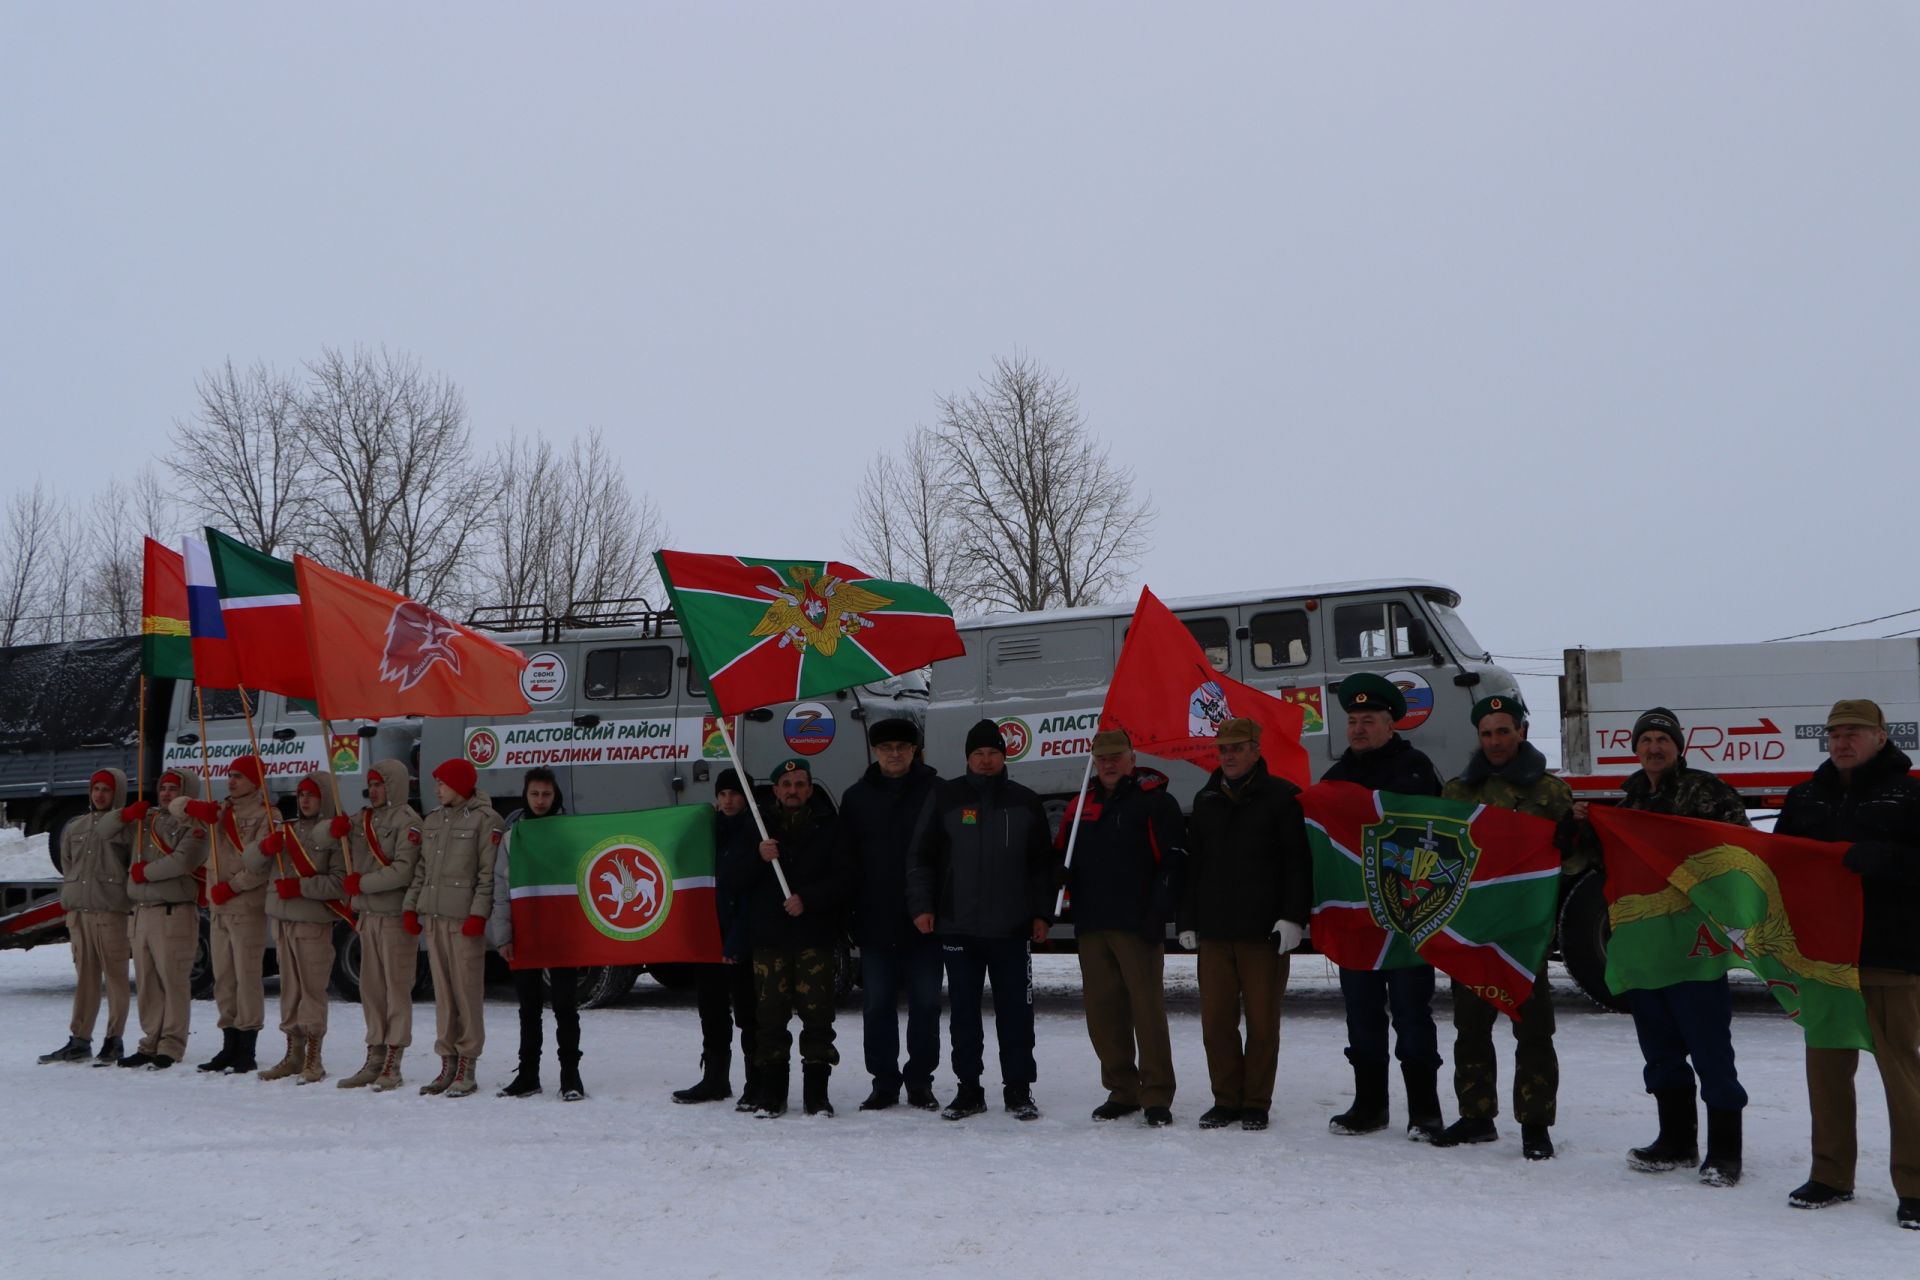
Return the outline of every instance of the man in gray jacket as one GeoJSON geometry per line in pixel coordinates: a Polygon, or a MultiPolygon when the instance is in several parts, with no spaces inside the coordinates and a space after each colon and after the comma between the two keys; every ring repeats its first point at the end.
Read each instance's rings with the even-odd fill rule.
{"type": "Polygon", "coordinates": [[[41,1063],[79,1062],[87,1059],[104,986],[108,1007],[107,1033],[95,1065],[112,1065],[123,1055],[123,1033],[130,1003],[128,914],[131,908],[126,889],[134,830],[129,824],[145,814],[145,804],[125,808],[125,776],[119,769],[102,769],[91,776],[88,812],[69,820],[61,835],[62,905],[65,910],[77,980],[68,1041],[61,1048],[38,1058],[41,1063]]]}
{"type": "Polygon", "coordinates": [[[142,1034],[135,1054],[119,1059],[121,1067],[163,1070],[183,1058],[190,1027],[192,965],[198,942],[198,901],[201,889],[195,875],[208,856],[208,833],[205,825],[184,815],[175,817],[168,808],[176,797],[198,798],[200,777],[189,771],[167,771],[157,782],[157,807],[149,814],[139,801],[125,811],[137,815],[135,844],[126,893],[134,905],[132,944],[138,1014],[142,1034]]]}
{"type": "Polygon", "coordinates": [[[421,824],[421,854],[404,901],[402,923],[409,934],[425,934],[436,995],[437,1022],[436,1051],[443,1061],[439,1076],[420,1089],[423,1095],[467,1096],[476,1091],[475,1065],[484,1047],[484,932],[494,895],[494,857],[505,826],[484,792],[477,789],[477,773],[472,763],[456,758],[444,762],[433,771],[439,805],[421,824]]]}
{"type": "Polygon", "coordinates": [[[405,764],[396,758],[377,761],[366,778],[367,805],[355,817],[334,817],[328,831],[347,843],[346,855],[354,870],[343,878],[342,891],[358,918],[361,962],[360,991],[367,1049],[366,1062],[358,1072],[337,1082],[339,1088],[371,1087],[379,1093],[402,1085],[402,1061],[412,1035],[412,991],[416,980],[420,947],[416,936],[403,928],[404,901],[413,879],[421,845],[421,817],[408,801],[410,774],[405,764]]]}

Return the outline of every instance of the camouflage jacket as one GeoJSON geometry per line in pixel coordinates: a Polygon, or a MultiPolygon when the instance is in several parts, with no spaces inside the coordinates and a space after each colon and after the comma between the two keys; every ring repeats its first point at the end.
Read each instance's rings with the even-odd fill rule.
{"type": "Polygon", "coordinates": [[[1714,774],[1679,764],[1669,775],[1664,786],[1656,790],[1643,770],[1633,773],[1622,785],[1624,796],[1619,808],[1717,821],[1740,826],[1750,826],[1743,799],[1733,787],[1714,774]]]}
{"type": "Polygon", "coordinates": [[[1600,864],[1598,843],[1590,829],[1572,818],[1573,795],[1567,782],[1549,772],[1544,756],[1529,743],[1523,743],[1514,758],[1497,769],[1477,750],[1461,775],[1446,782],[1442,798],[1502,808],[1556,822],[1555,842],[1561,853],[1563,874],[1573,877],[1600,864]]]}

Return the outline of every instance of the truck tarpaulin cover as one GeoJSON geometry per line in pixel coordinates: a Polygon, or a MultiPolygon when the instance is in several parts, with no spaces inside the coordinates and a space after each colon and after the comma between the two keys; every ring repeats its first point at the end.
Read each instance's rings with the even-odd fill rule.
{"type": "Polygon", "coordinates": [[[133,744],[138,735],[136,687],[140,673],[141,643],[139,637],[122,637],[0,649],[0,751],[57,752],[89,746],[133,744]]]}

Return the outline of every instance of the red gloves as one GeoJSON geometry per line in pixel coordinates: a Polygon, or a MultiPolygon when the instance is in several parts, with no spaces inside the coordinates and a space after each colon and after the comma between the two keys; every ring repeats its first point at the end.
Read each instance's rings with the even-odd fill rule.
{"type": "Polygon", "coordinates": [[[423,932],[417,913],[411,910],[407,910],[402,912],[402,926],[404,931],[411,935],[418,936],[423,932]]]}
{"type": "Polygon", "coordinates": [[[343,877],[342,884],[343,895],[348,898],[360,896],[361,892],[361,873],[353,873],[343,877]]]}
{"type": "Polygon", "coordinates": [[[130,880],[136,884],[146,884],[145,863],[136,860],[130,866],[130,880]]]}
{"type": "Polygon", "coordinates": [[[207,800],[193,799],[186,802],[183,812],[199,821],[211,824],[218,820],[219,808],[217,803],[207,800]]]}
{"type": "Polygon", "coordinates": [[[347,837],[351,830],[351,820],[347,817],[342,815],[333,817],[329,825],[329,833],[333,838],[340,839],[347,837]]]}
{"type": "Polygon", "coordinates": [[[285,843],[282,833],[274,830],[260,841],[261,852],[269,856],[276,856],[283,850],[285,843]]]}
{"type": "Polygon", "coordinates": [[[144,800],[138,800],[122,809],[119,816],[122,822],[130,824],[140,822],[147,814],[152,806],[144,800]]]}
{"type": "Polygon", "coordinates": [[[237,895],[228,883],[221,882],[214,885],[210,891],[210,901],[215,906],[223,905],[237,895]]]}
{"type": "Polygon", "coordinates": [[[281,878],[274,881],[275,890],[280,900],[291,900],[301,896],[299,878],[281,878]]]}
{"type": "Polygon", "coordinates": [[[482,936],[486,923],[486,917],[478,915],[469,915],[460,927],[462,935],[469,938],[482,936]]]}

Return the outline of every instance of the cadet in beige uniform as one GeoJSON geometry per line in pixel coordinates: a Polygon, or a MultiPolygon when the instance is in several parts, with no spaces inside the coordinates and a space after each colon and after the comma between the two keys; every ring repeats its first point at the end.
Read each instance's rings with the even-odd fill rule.
{"type": "Polygon", "coordinates": [[[354,872],[343,877],[342,888],[358,918],[360,938],[360,992],[368,1054],[362,1069],[338,1082],[340,1089],[370,1086],[376,1091],[388,1091],[402,1084],[401,1063],[412,1036],[412,991],[417,974],[419,943],[403,927],[401,912],[415,872],[421,845],[421,818],[407,800],[411,777],[404,763],[394,758],[377,761],[367,776],[367,806],[353,817],[335,817],[329,829],[334,838],[351,841],[348,850],[354,872]]]}
{"type": "Polygon", "coordinates": [[[117,1062],[123,1050],[123,1034],[129,1006],[129,904],[126,887],[133,835],[132,823],[146,810],[143,805],[130,817],[125,805],[125,775],[118,769],[102,769],[91,776],[89,791],[90,811],[67,822],[61,837],[61,864],[64,881],[61,894],[77,977],[68,1042],[58,1050],[38,1058],[41,1063],[78,1062],[87,1059],[104,985],[108,1007],[107,1031],[95,1066],[117,1062]]]}
{"type": "Polygon", "coordinates": [[[273,881],[273,892],[266,900],[266,914],[273,922],[280,974],[280,1030],[288,1037],[284,1059],[260,1073],[262,1080],[276,1080],[298,1073],[298,1084],[311,1084],[326,1078],[321,1052],[328,1021],[327,987],[334,957],[333,922],[352,918],[342,899],[343,854],[340,841],[330,833],[336,807],[321,774],[309,772],[297,786],[298,817],[262,844],[285,872],[273,881]]]}
{"type": "Polygon", "coordinates": [[[237,756],[227,767],[228,800],[221,804],[179,796],[170,807],[177,816],[191,817],[209,826],[210,947],[223,1049],[196,1069],[205,1072],[241,1073],[256,1070],[256,1041],[264,1020],[263,960],[266,942],[265,894],[274,859],[260,847],[273,828],[273,816],[263,792],[264,771],[257,756],[237,756]]]}
{"type": "Polygon", "coordinates": [[[128,807],[126,814],[138,814],[136,839],[126,893],[133,904],[132,949],[141,1037],[135,1054],[119,1059],[120,1067],[166,1070],[184,1056],[190,1026],[192,965],[198,941],[199,884],[194,874],[208,858],[208,830],[200,821],[170,812],[173,799],[199,797],[199,777],[191,772],[171,771],[162,774],[157,785],[158,808],[149,815],[142,801],[128,807]]]}
{"type": "Polygon", "coordinates": [[[494,855],[505,825],[483,792],[478,791],[475,767],[463,759],[451,759],[433,770],[440,806],[423,821],[421,852],[404,904],[403,925],[413,934],[425,933],[436,996],[437,1018],[436,1052],[442,1057],[441,1073],[420,1091],[424,1095],[466,1096],[476,1090],[474,1066],[484,1047],[483,998],[485,946],[484,931],[493,901],[494,855]]]}

